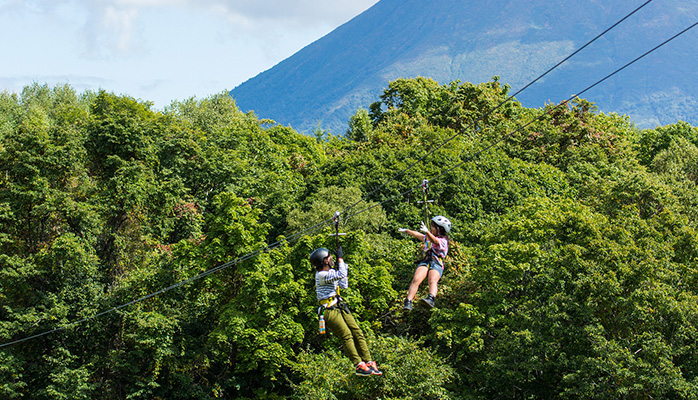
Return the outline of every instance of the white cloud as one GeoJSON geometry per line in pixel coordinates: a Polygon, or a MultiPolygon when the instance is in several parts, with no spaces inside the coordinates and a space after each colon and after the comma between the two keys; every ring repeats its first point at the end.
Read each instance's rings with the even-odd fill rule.
{"type": "Polygon", "coordinates": [[[134,9],[117,9],[116,7],[110,6],[104,11],[103,20],[103,26],[113,32],[118,39],[115,41],[116,45],[116,49],[120,52],[125,52],[131,49],[131,44],[132,40],[134,19],[137,15],[137,11],[134,9]]]}
{"type": "Polygon", "coordinates": [[[169,104],[169,100],[208,95],[230,89],[271,67],[371,6],[379,0],[0,0],[0,36],[12,39],[0,42],[0,54],[4,55],[0,68],[0,90],[20,92],[22,87],[33,82],[54,84],[67,83],[77,89],[103,89],[152,101],[159,107],[169,104]]]}
{"type": "Polygon", "coordinates": [[[263,21],[275,21],[283,24],[286,23],[302,25],[337,25],[346,21],[348,16],[352,17],[376,3],[378,0],[346,0],[342,1],[314,0],[238,0],[234,2],[217,0],[204,0],[199,2],[190,1],[191,4],[207,4],[220,10],[225,10],[226,14],[237,20],[241,19],[258,22],[263,21]]]}
{"type": "Polygon", "coordinates": [[[143,13],[155,10],[169,11],[177,9],[187,12],[202,12],[225,18],[236,32],[244,31],[254,35],[264,36],[266,32],[274,32],[294,30],[314,31],[321,30],[326,33],[376,3],[378,0],[230,0],[42,0],[21,1],[17,0],[0,0],[0,10],[11,8],[15,10],[44,15],[48,19],[56,19],[56,9],[63,7],[69,7],[84,18],[81,27],[86,56],[93,58],[126,57],[130,52],[143,52],[143,13]]]}

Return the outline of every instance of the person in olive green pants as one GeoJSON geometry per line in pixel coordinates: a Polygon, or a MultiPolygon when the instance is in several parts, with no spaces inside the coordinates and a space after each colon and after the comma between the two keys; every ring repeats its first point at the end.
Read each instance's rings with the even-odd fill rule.
{"type": "Polygon", "coordinates": [[[356,368],[356,376],[382,375],[377,366],[376,362],[372,360],[364,335],[343,299],[339,295],[339,288],[348,288],[348,266],[344,261],[341,247],[337,248],[338,268],[334,269],[335,264],[331,253],[326,248],[319,248],[312,252],[309,258],[311,263],[316,269],[316,294],[320,305],[319,314],[324,316],[327,327],[342,340],[344,351],[356,368]]]}

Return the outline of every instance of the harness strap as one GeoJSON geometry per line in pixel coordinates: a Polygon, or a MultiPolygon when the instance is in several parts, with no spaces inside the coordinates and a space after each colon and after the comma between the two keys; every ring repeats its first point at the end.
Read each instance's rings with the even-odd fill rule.
{"type": "Polygon", "coordinates": [[[442,268],[444,268],[444,265],[442,259],[438,256],[432,251],[430,256],[433,257],[442,268]]]}
{"type": "Polygon", "coordinates": [[[321,307],[328,308],[332,307],[336,305],[339,299],[339,296],[333,296],[326,299],[320,300],[319,302],[321,307]]]}
{"type": "Polygon", "coordinates": [[[424,257],[423,261],[425,261],[429,262],[432,258],[435,259],[438,264],[443,268],[445,267],[442,259],[436,253],[433,248],[433,245],[428,240],[427,236],[425,234],[424,239],[424,257]]]}
{"type": "Polygon", "coordinates": [[[318,309],[318,315],[324,315],[325,309],[339,309],[343,310],[347,313],[351,313],[350,309],[342,297],[338,295],[325,299],[319,301],[320,305],[318,309]]]}

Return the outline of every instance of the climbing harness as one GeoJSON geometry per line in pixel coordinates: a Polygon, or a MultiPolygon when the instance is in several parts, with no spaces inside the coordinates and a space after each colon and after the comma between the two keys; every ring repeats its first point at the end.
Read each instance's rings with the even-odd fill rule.
{"type": "Polygon", "coordinates": [[[325,325],[325,321],[324,317],[325,311],[329,309],[331,310],[336,309],[341,310],[349,314],[351,313],[350,309],[343,299],[339,294],[339,289],[337,289],[337,295],[319,301],[320,305],[317,310],[319,321],[319,334],[326,334],[325,325]]]}
{"type": "Polygon", "coordinates": [[[335,306],[338,303],[339,299],[339,295],[336,295],[319,301],[321,307],[326,308],[331,308],[335,306]]]}
{"type": "Polygon", "coordinates": [[[441,258],[432,250],[432,245],[429,241],[425,234],[424,241],[424,257],[416,263],[417,265],[426,264],[428,268],[432,260],[434,260],[439,264],[441,268],[444,268],[444,264],[441,258]]]}

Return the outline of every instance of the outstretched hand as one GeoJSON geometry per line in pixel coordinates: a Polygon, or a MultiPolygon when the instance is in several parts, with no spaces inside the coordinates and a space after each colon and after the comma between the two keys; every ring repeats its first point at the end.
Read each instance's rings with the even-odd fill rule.
{"type": "Polygon", "coordinates": [[[344,256],[343,251],[341,246],[339,246],[336,251],[336,255],[338,259],[343,258],[344,258],[344,256]]]}
{"type": "Polygon", "coordinates": [[[424,222],[421,222],[420,231],[425,232],[425,233],[429,231],[424,222]]]}
{"type": "Polygon", "coordinates": [[[404,233],[408,230],[405,228],[398,228],[398,232],[400,233],[404,233]]]}

